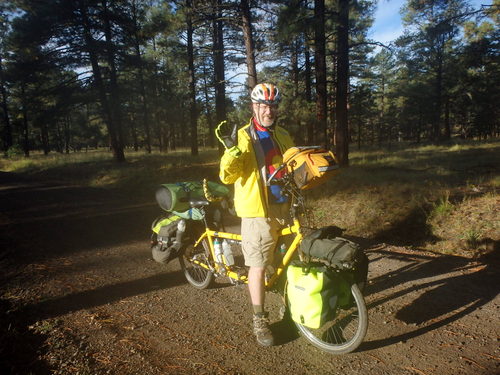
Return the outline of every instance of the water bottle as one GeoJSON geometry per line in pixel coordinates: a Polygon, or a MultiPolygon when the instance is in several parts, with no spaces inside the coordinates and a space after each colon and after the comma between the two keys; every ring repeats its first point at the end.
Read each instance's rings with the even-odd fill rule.
{"type": "Polygon", "coordinates": [[[282,243],[279,249],[279,251],[282,257],[284,256],[287,251],[286,245],[283,243],[282,243]]]}
{"type": "Polygon", "coordinates": [[[221,242],[219,238],[215,238],[214,242],[215,258],[216,262],[222,264],[223,264],[222,254],[223,254],[222,246],[221,242]]]}
{"type": "Polygon", "coordinates": [[[223,239],[222,244],[222,251],[227,265],[230,266],[234,265],[234,258],[231,247],[230,243],[225,239],[223,239]]]}
{"type": "Polygon", "coordinates": [[[279,266],[282,262],[282,260],[287,250],[286,246],[283,242],[278,248],[278,250],[274,260],[274,264],[277,266],[279,266]]]}
{"type": "Polygon", "coordinates": [[[185,232],[186,226],[186,221],[183,219],[182,219],[178,222],[177,226],[177,230],[181,232],[185,232]]]}
{"type": "Polygon", "coordinates": [[[184,234],[186,227],[186,223],[184,219],[182,219],[178,222],[177,227],[176,237],[174,243],[179,249],[182,243],[182,238],[184,234]]]}

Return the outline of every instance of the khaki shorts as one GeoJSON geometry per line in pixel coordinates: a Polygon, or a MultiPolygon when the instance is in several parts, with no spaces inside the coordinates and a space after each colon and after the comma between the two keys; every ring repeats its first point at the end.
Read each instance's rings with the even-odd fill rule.
{"type": "Polygon", "coordinates": [[[276,243],[278,239],[280,229],[284,226],[284,222],[281,218],[287,217],[288,205],[282,204],[271,206],[269,210],[270,217],[266,218],[262,217],[246,217],[242,218],[241,232],[242,240],[242,250],[244,257],[246,266],[253,267],[265,267],[273,262],[276,243]]]}

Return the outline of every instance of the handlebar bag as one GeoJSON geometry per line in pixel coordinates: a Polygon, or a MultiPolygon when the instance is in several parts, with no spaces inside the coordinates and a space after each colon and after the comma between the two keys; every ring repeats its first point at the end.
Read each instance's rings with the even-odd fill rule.
{"type": "Polygon", "coordinates": [[[350,297],[350,289],[349,285],[332,271],[323,265],[312,263],[304,263],[296,261],[290,264],[287,269],[287,296],[292,320],[304,326],[315,329],[319,328],[334,317],[337,308],[342,301],[350,297]]]}
{"type": "Polygon", "coordinates": [[[333,152],[319,147],[292,147],[285,151],[283,155],[283,162],[287,164],[288,171],[293,173],[295,183],[300,189],[305,190],[315,187],[324,183],[339,172],[339,167],[338,162],[333,152]]]}

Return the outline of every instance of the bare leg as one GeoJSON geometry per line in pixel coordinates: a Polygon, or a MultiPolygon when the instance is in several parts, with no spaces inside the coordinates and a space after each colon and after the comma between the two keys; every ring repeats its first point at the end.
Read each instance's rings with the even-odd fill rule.
{"type": "Polygon", "coordinates": [[[264,306],[265,294],[264,280],[265,280],[265,267],[250,267],[248,275],[248,286],[252,305],[257,305],[264,306]]]}

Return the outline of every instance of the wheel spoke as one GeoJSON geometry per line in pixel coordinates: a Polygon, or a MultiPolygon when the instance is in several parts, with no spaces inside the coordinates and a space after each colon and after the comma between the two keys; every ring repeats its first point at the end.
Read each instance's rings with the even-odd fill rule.
{"type": "Polygon", "coordinates": [[[336,354],[342,354],[350,352],[356,349],[363,340],[366,333],[368,320],[367,316],[366,307],[361,293],[355,284],[351,290],[354,301],[353,305],[347,310],[337,309],[335,316],[318,329],[312,329],[297,323],[296,324],[302,334],[314,345],[325,351],[336,354]]]}
{"type": "Polygon", "coordinates": [[[194,263],[194,261],[204,264],[208,264],[209,247],[204,239],[201,244],[195,248],[191,246],[187,247],[182,257],[179,258],[183,270],[186,278],[189,283],[196,288],[201,289],[207,288],[210,284],[213,278],[213,274],[210,270],[203,267],[198,264],[194,263]]]}

